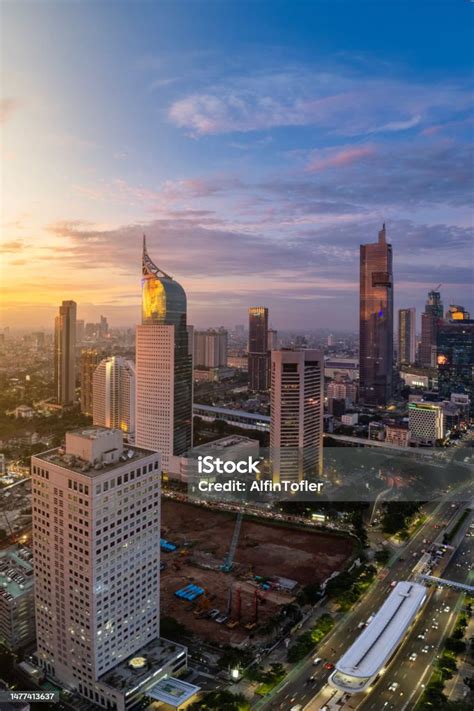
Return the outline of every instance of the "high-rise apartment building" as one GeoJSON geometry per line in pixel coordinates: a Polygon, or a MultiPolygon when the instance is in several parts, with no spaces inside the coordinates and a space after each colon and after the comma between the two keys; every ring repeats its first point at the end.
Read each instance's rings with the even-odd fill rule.
{"type": "Polygon", "coordinates": [[[93,412],[93,376],[96,369],[102,359],[104,354],[100,351],[93,348],[81,350],[80,361],[80,387],[81,395],[80,397],[82,413],[91,416],[93,412]]]}
{"type": "Polygon", "coordinates": [[[142,265],[142,323],[136,329],[136,444],[160,452],[162,456],[162,465],[165,472],[172,471],[174,466],[173,458],[183,454],[192,446],[192,354],[188,343],[186,295],[179,283],[156,266],[149,257],[144,238],[142,265]]]}
{"type": "Polygon", "coordinates": [[[268,351],[276,350],[278,347],[278,331],[274,329],[269,329],[267,332],[267,347],[268,351]]]}
{"type": "Polygon", "coordinates": [[[122,431],[91,427],[84,430],[67,433],[65,448],[53,449],[32,457],[32,490],[37,650],[36,655],[45,673],[64,689],[74,692],[102,707],[123,711],[138,701],[143,692],[187,659],[182,648],[159,639],[160,525],[160,454],[130,445],[124,450],[122,431]]]}
{"type": "Polygon", "coordinates": [[[398,313],[399,317],[398,322],[398,362],[401,364],[414,364],[416,359],[416,312],[415,308],[407,308],[405,309],[400,309],[398,313]]]}
{"type": "Polygon", "coordinates": [[[122,430],[126,436],[129,442],[133,442],[135,434],[135,415],[136,381],[134,363],[120,356],[112,356],[102,360],[95,370],[93,377],[93,421],[94,425],[122,430]]]}
{"type": "Polygon", "coordinates": [[[55,386],[56,397],[59,404],[66,405],[73,403],[75,396],[75,386],[76,370],[75,366],[76,326],[76,316],[77,306],[74,301],[63,301],[55,320],[54,362],[55,386]]]}
{"type": "Polygon", "coordinates": [[[199,368],[218,368],[227,366],[227,355],[228,333],[224,328],[218,329],[209,329],[206,331],[194,331],[194,367],[199,368]]]}
{"type": "Polygon", "coordinates": [[[453,320],[448,322],[439,322],[437,329],[437,353],[438,387],[441,396],[448,398],[454,393],[464,393],[469,396],[472,409],[474,405],[474,320],[453,320]]]}
{"type": "Polygon", "coordinates": [[[393,343],[393,291],[392,246],[386,242],[385,223],[378,235],[378,242],[360,246],[360,400],[366,404],[385,405],[392,395],[393,343]]]}
{"type": "Polygon", "coordinates": [[[249,389],[253,391],[263,391],[268,389],[269,385],[268,379],[269,373],[268,327],[268,309],[265,307],[252,307],[248,309],[249,317],[248,363],[248,377],[249,389]]]}
{"type": "Polygon", "coordinates": [[[101,315],[100,317],[100,321],[98,325],[98,328],[99,338],[104,339],[106,338],[108,334],[109,328],[108,322],[106,317],[101,315]]]}
{"type": "Polygon", "coordinates": [[[83,319],[79,320],[80,319],[76,320],[76,342],[77,344],[81,344],[84,340],[85,334],[85,323],[83,319]]]}
{"type": "Polygon", "coordinates": [[[322,473],[323,451],[323,397],[324,359],[320,351],[310,349],[298,350],[282,349],[271,353],[271,404],[270,457],[272,462],[273,478],[275,482],[283,480],[299,481],[304,478],[316,478],[322,473]]]}
{"type": "Polygon", "coordinates": [[[428,298],[425,306],[425,310],[421,316],[421,339],[419,351],[419,358],[420,364],[424,367],[434,367],[436,364],[436,353],[437,331],[438,323],[443,317],[443,306],[440,292],[432,290],[428,294],[428,298]]]}

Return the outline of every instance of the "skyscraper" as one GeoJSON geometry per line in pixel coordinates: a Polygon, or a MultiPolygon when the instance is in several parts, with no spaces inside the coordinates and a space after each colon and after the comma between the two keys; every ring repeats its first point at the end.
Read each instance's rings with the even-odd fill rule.
{"type": "Polygon", "coordinates": [[[133,442],[135,434],[135,416],[136,380],[134,363],[120,356],[112,356],[102,360],[95,370],[93,377],[93,425],[123,430],[129,442],[133,442]]]}
{"type": "Polygon", "coordinates": [[[446,320],[460,321],[465,320],[470,320],[470,313],[465,310],[464,306],[460,305],[451,304],[448,309],[446,313],[446,320]]]}
{"type": "Polygon", "coordinates": [[[93,376],[96,369],[104,355],[101,351],[93,348],[81,350],[80,361],[80,379],[81,401],[81,411],[87,415],[92,415],[93,411],[93,376]]]}
{"type": "Polygon", "coordinates": [[[262,391],[267,390],[269,386],[268,380],[269,364],[268,337],[268,309],[265,307],[252,307],[248,309],[249,317],[248,365],[248,377],[249,389],[253,391],[262,391]]]}
{"type": "Polygon", "coordinates": [[[360,400],[366,404],[383,405],[390,399],[392,391],[393,345],[393,291],[392,246],[386,242],[386,231],[385,223],[378,235],[378,242],[360,246],[360,400]]]}
{"type": "Polygon", "coordinates": [[[471,410],[474,414],[474,320],[465,319],[438,323],[437,332],[437,352],[438,388],[441,396],[448,398],[454,393],[467,393],[470,398],[471,410]]]}
{"type": "Polygon", "coordinates": [[[424,367],[432,367],[436,365],[436,352],[437,330],[438,321],[443,318],[443,306],[440,292],[432,290],[428,294],[428,298],[425,306],[425,310],[421,316],[421,340],[419,354],[420,364],[424,367]]]}
{"type": "Polygon", "coordinates": [[[228,333],[224,328],[218,329],[209,329],[206,331],[194,331],[194,367],[209,368],[217,368],[227,366],[227,353],[228,333]]]}
{"type": "Polygon", "coordinates": [[[184,454],[192,445],[192,353],[189,348],[186,318],[186,296],[184,290],[172,277],[161,270],[152,262],[148,254],[144,237],[142,264],[142,323],[136,329],[136,444],[160,452],[164,471],[173,473],[174,462],[172,457],[184,454]]]}
{"type": "Polygon", "coordinates": [[[45,673],[63,688],[78,693],[101,707],[123,711],[139,700],[141,693],[186,659],[181,647],[159,640],[160,526],[160,457],[158,453],[128,445],[125,452],[120,431],[92,427],[66,434],[66,445],[32,457],[33,545],[34,551],[37,657],[45,673]]]}
{"type": "Polygon", "coordinates": [[[322,473],[323,449],[323,422],[324,362],[323,355],[320,351],[309,349],[296,350],[282,349],[271,353],[271,407],[270,452],[274,481],[287,480],[298,481],[304,478],[316,478],[322,473]]]}
{"type": "Polygon", "coordinates": [[[77,344],[81,344],[84,340],[85,332],[85,323],[83,319],[79,320],[80,319],[76,320],[76,342],[77,344]]]}
{"type": "Polygon", "coordinates": [[[58,403],[64,405],[72,404],[75,396],[75,379],[76,375],[75,360],[76,330],[76,316],[77,306],[74,301],[63,301],[59,309],[59,313],[55,320],[54,364],[55,384],[55,390],[58,403]]]}
{"type": "Polygon", "coordinates": [[[416,355],[416,338],[415,334],[416,324],[416,312],[415,308],[399,309],[398,336],[398,362],[401,364],[411,364],[415,363],[416,355]]]}

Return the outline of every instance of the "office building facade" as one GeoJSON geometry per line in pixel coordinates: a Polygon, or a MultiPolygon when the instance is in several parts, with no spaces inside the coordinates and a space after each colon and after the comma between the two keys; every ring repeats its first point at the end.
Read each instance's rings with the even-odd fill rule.
{"type": "Polygon", "coordinates": [[[193,358],[188,341],[186,296],[182,287],[170,276],[158,268],[149,257],[144,238],[142,264],[142,324],[136,328],[136,444],[160,452],[162,456],[162,465],[165,473],[174,467],[174,458],[184,454],[192,445],[192,401],[193,393],[192,364],[193,358]]]}
{"type": "Polygon", "coordinates": [[[76,370],[75,358],[76,336],[76,320],[77,306],[74,301],[63,301],[55,320],[54,356],[55,391],[58,404],[69,405],[73,403],[75,398],[76,370]]]}
{"type": "Polygon", "coordinates": [[[103,353],[95,348],[90,348],[81,350],[80,361],[80,395],[81,409],[82,413],[87,415],[92,416],[93,412],[93,377],[95,371],[103,357],[103,353]]]}
{"type": "Polygon", "coordinates": [[[249,389],[253,391],[263,391],[268,389],[269,385],[269,364],[268,335],[268,309],[265,307],[252,307],[248,309],[249,317],[248,363],[248,377],[249,389]]]}
{"type": "Polygon", "coordinates": [[[227,366],[227,357],[228,333],[224,328],[218,329],[209,329],[206,331],[194,331],[194,360],[193,364],[195,368],[218,368],[227,366]]]}
{"type": "MultiPolygon", "coordinates": [[[[439,323],[437,330],[437,347],[438,390],[441,397],[450,398],[452,393],[465,393],[469,397],[472,408],[474,401],[474,320],[461,319],[439,323]]],[[[474,409],[470,411],[474,415],[474,409]]]]}
{"type": "Polygon", "coordinates": [[[273,351],[271,357],[271,401],[270,456],[272,464],[273,478],[276,482],[283,480],[298,481],[304,478],[318,478],[322,472],[323,456],[323,420],[324,362],[322,352],[313,349],[295,350],[282,349],[278,351],[273,351]]]}
{"type": "Polygon", "coordinates": [[[398,360],[399,364],[414,364],[416,359],[416,312],[415,308],[407,308],[405,309],[400,309],[398,313],[398,360]]]}
{"type": "Polygon", "coordinates": [[[425,310],[422,314],[421,319],[421,339],[419,353],[419,358],[420,364],[424,367],[436,367],[437,328],[439,321],[443,319],[443,305],[440,292],[432,290],[428,294],[425,310]]]}
{"type": "Polygon", "coordinates": [[[360,399],[363,403],[371,405],[385,405],[392,395],[393,345],[393,289],[392,246],[386,242],[386,230],[384,225],[379,234],[377,243],[361,245],[360,252],[360,399]]]}
{"type": "Polygon", "coordinates": [[[102,427],[118,429],[122,431],[129,442],[133,442],[135,435],[136,377],[134,363],[120,356],[112,356],[102,360],[95,370],[93,377],[93,424],[102,427]]]}
{"type": "Polygon", "coordinates": [[[442,441],[445,436],[445,418],[443,406],[440,404],[429,402],[410,402],[408,407],[410,439],[412,443],[428,446],[435,446],[437,442],[442,441]]]}
{"type": "Polygon", "coordinates": [[[102,707],[122,711],[137,701],[137,695],[159,665],[144,652],[159,639],[160,525],[160,456],[157,452],[129,446],[124,451],[122,431],[91,427],[84,430],[67,433],[65,449],[59,448],[32,457],[32,489],[37,647],[36,656],[44,672],[63,688],[84,697],[102,707]],[[140,665],[145,666],[146,676],[140,675],[140,665]]]}
{"type": "Polygon", "coordinates": [[[35,636],[34,595],[34,583],[32,557],[32,553],[29,549],[18,546],[14,546],[0,551],[0,641],[11,649],[15,650],[25,646],[33,641],[35,636]]]}

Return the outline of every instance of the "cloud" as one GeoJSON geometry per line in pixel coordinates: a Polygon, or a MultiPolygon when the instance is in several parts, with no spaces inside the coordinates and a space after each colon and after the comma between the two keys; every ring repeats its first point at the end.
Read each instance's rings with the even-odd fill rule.
{"type": "Polygon", "coordinates": [[[470,106],[472,101],[471,92],[466,87],[441,82],[421,84],[391,77],[384,78],[356,75],[344,69],[331,72],[320,71],[306,66],[290,67],[285,71],[256,71],[251,75],[231,75],[221,81],[177,99],[170,105],[168,115],[171,122],[197,136],[268,130],[279,127],[318,126],[329,134],[349,135],[362,135],[373,133],[407,131],[426,121],[433,122],[470,106]]]}
{"type": "Polygon", "coordinates": [[[24,243],[19,240],[13,240],[2,243],[1,248],[4,253],[14,253],[20,251],[24,248],[24,243]]]}
{"type": "Polygon", "coordinates": [[[307,172],[315,172],[335,167],[337,168],[346,166],[363,158],[374,155],[375,151],[374,147],[370,146],[348,146],[342,149],[334,151],[334,149],[319,151],[317,156],[313,157],[307,167],[307,172]]]}
{"type": "Polygon", "coordinates": [[[5,98],[0,100],[0,123],[7,121],[15,111],[19,108],[20,104],[18,100],[11,98],[5,98]]]}

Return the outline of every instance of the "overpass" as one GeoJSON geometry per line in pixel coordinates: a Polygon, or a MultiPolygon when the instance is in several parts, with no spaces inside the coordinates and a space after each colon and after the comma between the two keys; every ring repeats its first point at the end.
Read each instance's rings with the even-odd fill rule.
{"type": "Polygon", "coordinates": [[[424,574],[424,575],[417,576],[422,580],[428,583],[432,583],[438,586],[443,587],[448,587],[463,592],[474,593],[474,586],[468,585],[457,581],[453,581],[429,575],[424,574]]]}

